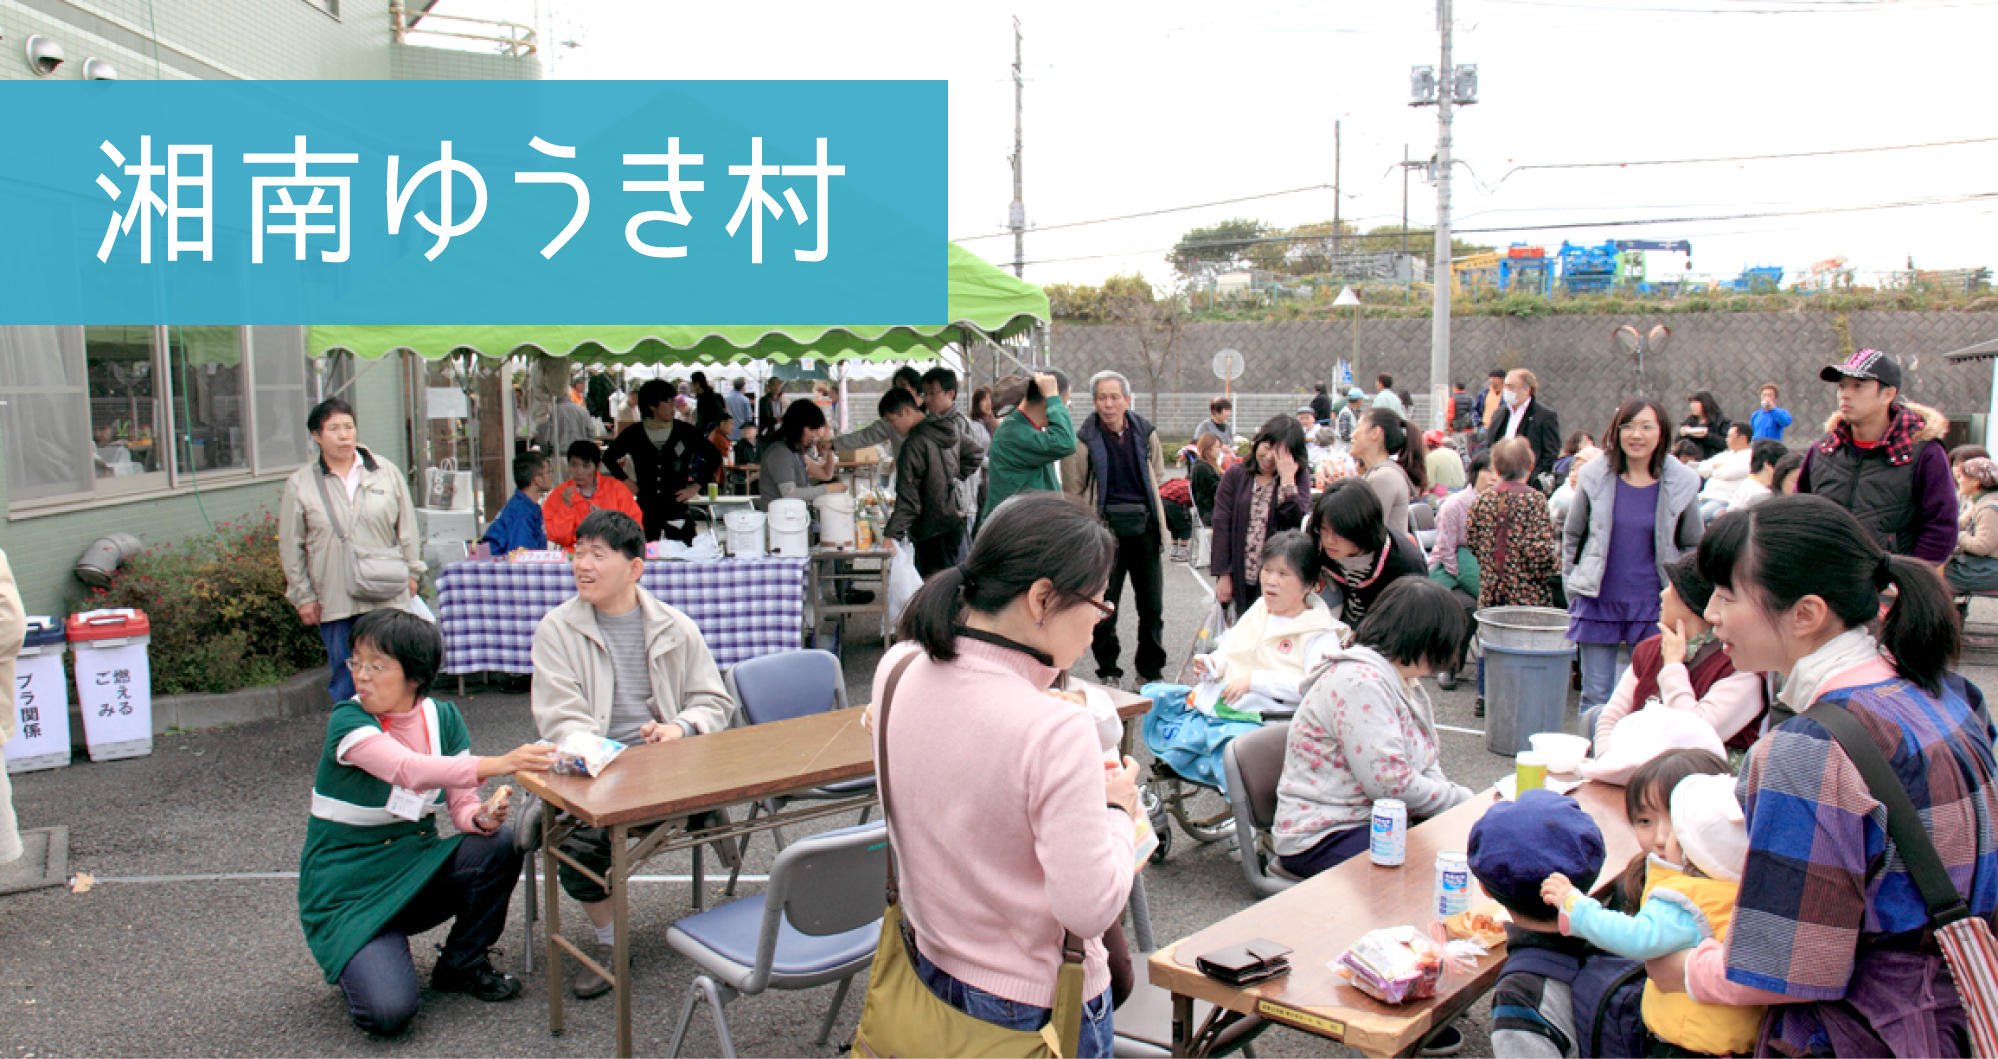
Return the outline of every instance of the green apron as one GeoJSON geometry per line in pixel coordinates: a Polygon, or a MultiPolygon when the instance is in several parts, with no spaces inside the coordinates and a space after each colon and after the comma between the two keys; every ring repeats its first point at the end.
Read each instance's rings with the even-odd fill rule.
{"type": "MultiPolygon", "coordinates": [[[[337,759],[344,741],[366,731],[381,732],[383,726],[352,699],[334,707],[313,788],[312,811],[301,856],[298,894],[300,920],[309,945],[329,984],[337,982],[348,961],[393,920],[450,858],[461,836],[439,837],[435,815],[444,811],[441,791],[426,792],[426,811],[416,822],[407,821],[386,812],[392,785],[337,759]]],[[[469,751],[469,736],[461,715],[452,704],[422,700],[432,755],[450,756],[469,751]]]]}

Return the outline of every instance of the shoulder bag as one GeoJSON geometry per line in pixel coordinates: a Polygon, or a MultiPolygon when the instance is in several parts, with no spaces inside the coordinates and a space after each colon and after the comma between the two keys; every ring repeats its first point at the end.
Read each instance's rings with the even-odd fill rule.
{"type": "MultiPolygon", "coordinates": [[[[326,511],[329,524],[348,555],[347,570],[347,593],[352,599],[362,602],[388,602],[407,592],[410,579],[408,564],[397,551],[356,544],[350,537],[349,529],[341,527],[324,480],[329,476],[312,467],[308,471],[314,479],[326,511]]],[[[358,494],[349,521],[358,520],[358,494]]]]}
{"type": "Polygon", "coordinates": [[[913,653],[896,665],[885,685],[876,723],[879,728],[877,770],[883,816],[891,828],[886,907],[882,921],[882,932],[870,971],[863,1009],[851,1052],[854,1059],[881,1059],[893,1056],[965,1056],[1052,1059],[1075,1056],[1079,1042],[1083,1000],[1083,941],[1071,932],[1063,931],[1063,958],[1050,1022],[1038,1031],[1021,1031],[998,1026],[956,1009],[935,995],[916,971],[916,940],[899,909],[899,885],[894,852],[888,730],[890,710],[898,682],[917,655],[913,653]]]}
{"type": "Polygon", "coordinates": [[[1840,705],[1821,701],[1801,715],[1823,726],[1842,747],[1867,784],[1871,795],[1888,808],[1887,828],[1927,906],[1934,932],[1966,1013],[1971,1039],[1971,1056],[1998,1056],[1998,944],[1986,919],[1971,913],[1950,878],[1907,790],[1876,743],[1852,714],[1840,705]]]}

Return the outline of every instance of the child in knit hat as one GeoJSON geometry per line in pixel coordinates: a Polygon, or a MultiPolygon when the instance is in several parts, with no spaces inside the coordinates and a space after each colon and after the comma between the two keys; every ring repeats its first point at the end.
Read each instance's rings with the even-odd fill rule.
{"type": "MultiPolygon", "coordinates": [[[[1558,873],[1548,876],[1542,886],[1542,898],[1559,911],[1561,933],[1584,939],[1605,950],[1635,960],[1649,960],[1696,946],[1708,937],[1726,942],[1748,847],[1744,814],[1734,795],[1734,782],[1723,759],[1705,750],[1675,750],[1659,756],[1636,772],[1626,790],[1627,811],[1645,853],[1645,878],[1640,909],[1634,917],[1610,911],[1558,873]]],[[[1647,1028],[1663,1042],[1694,1053],[1712,1055],[1745,1054],[1754,1048],[1764,1008],[1701,1004],[1682,992],[1667,994],[1648,982],[1643,992],[1642,1013],[1647,1028]]]]}

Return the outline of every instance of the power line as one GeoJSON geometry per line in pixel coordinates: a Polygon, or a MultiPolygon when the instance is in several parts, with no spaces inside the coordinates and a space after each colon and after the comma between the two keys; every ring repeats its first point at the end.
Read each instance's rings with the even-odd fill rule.
{"type": "Polygon", "coordinates": [[[1919,4],[1898,0],[1806,0],[1793,4],[1785,4],[1778,0],[1760,0],[1760,6],[1749,5],[1684,7],[1627,6],[1603,3],[1567,2],[1563,0],[1487,0],[1492,3],[1519,6],[1582,10],[1598,13],[1671,14],[1719,14],[1779,16],[1784,15],[1894,11],[1923,11],[1992,6],[1992,0],[1941,0],[1935,3],[1919,4]]]}
{"type": "MultiPolygon", "coordinates": [[[[1028,229],[1035,232],[1050,231],[1137,219],[1278,197],[1319,190],[1333,190],[1333,185],[1322,183],[1301,187],[1208,202],[1164,208],[1111,217],[1047,225],[1034,225],[1028,229]]],[[[1010,230],[972,236],[954,237],[953,242],[964,242],[1008,236],[1012,234],[1010,230]]],[[[1346,198],[1358,198],[1357,194],[1349,194],[1346,198]]]]}
{"type": "Polygon", "coordinates": [[[1784,160],[1950,147],[1998,142],[1998,136],[1980,137],[1918,143],[1741,155],[1685,158],[1526,164],[1510,168],[1493,186],[1484,189],[1490,193],[1516,173],[1527,171],[1689,165],[1771,160],[1784,160]]]}
{"type": "MultiPolygon", "coordinates": [[[[1755,212],[1651,218],[1598,220],[1526,225],[1455,229],[1452,235],[1479,235],[1628,227],[1645,225],[1701,223],[1778,218],[1962,204],[1998,199],[1998,192],[1984,192],[1958,196],[1880,203],[1755,212]]],[[[1174,244],[1168,247],[1034,260],[1026,263],[1036,265],[1192,250],[1326,239],[1325,235],[1278,235],[1174,244]]]]}

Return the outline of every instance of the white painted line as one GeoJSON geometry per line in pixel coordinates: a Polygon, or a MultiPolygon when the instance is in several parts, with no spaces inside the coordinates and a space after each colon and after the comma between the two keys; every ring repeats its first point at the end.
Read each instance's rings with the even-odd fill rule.
{"type": "Polygon", "coordinates": [[[1459,727],[1445,724],[1438,723],[1434,726],[1441,731],[1447,731],[1455,733],[1479,736],[1485,736],[1486,732],[1482,730],[1459,727]]]}
{"type": "MultiPolygon", "coordinates": [[[[276,881],[294,881],[299,877],[296,871],[278,872],[198,873],[173,875],[100,876],[93,881],[98,884],[122,883],[137,884],[155,884],[193,882],[276,881]]],[[[639,875],[632,878],[633,882],[656,883],[692,883],[691,875],[672,874],[668,875],[639,875]]],[[[768,874],[745,874],[738,877],[741,882],[768,882],[768,874]]],[[[705,876],[707,880],[727,879],[725,873],[705,876]]]]}

